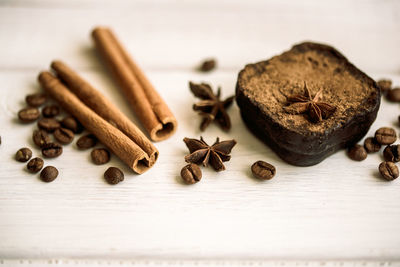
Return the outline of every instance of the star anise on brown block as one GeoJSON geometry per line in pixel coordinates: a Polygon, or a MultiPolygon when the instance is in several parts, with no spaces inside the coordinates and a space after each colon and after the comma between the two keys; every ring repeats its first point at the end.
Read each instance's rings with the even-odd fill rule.
{"type": "Polygon", "coordinates": [[[294,114],[301,114],[308,113],[311,122],[319,122],[326,119],[334,113],[336,109],[336,107],[329,104],[325,102],[320,101],[322,94],[322,89],[318,91],[314,97],[312,97],[310,92],[308,88],[304,82],[305,95],[301,95],[297,94],[286,97],[290,105],[284,107],[284,109],[287,113],[294,114]]]}
{"type": "Polygon", "coordinates": [[[221,171],[225,170],[224,162],[230,160],[231,156],[229,155],[232,149],[236,144],[236,140],[228,140],[220,142],[218,136],[215,143],[210,146],[200,136],[200,140],[196,139],[186,138],[183,140],[188,148],[190,153],[189,155],[185,156],[185,161],[189,163],[202,164],[207,167],[209,163],[216,171],[221,171]]]}
{"type": "Polygon", "coordinates": [[[197,84],[189,82],[190,89],[194,95],[203,100],[193,105],[193,109],[199,113],[203,117],[203,121],[201,122],[200,129],[203,131],[208,127],[211,122],[215,120],[220,125],[222,129],[226,131],[231,128],[231,122],[229,116],[226,111],[227,108],[231,106],[235,96],[228,97],[228,98],[222,101],[220,99],[221,90],[219,86],[216,96],[213,92],[211,86],[205,83],[197,84]]]}

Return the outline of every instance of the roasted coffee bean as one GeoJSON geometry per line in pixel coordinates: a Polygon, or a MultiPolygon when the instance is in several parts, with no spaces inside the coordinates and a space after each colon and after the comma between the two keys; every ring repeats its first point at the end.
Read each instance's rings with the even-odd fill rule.
{"type": "Polygon", "coordinates": [[[59,172],[58,171],[55,167],[51,166],[47,166],[41,171],[40,176],[41,180],[45,182],[50,182],[54,181],[57,177],[59,172]]]}
{"type": "Polygon", "coordinates": [[[42,113],[43,117],[50,118],[54,117],[60,114],[60,109],[57,105],[53,104],[52,105],[48,105],[46,106],[42,109],[42,113]]]}
{"type": "Polygon", "coordinates": [[[32,151],[28,148],[25,147],[20,149],[16,152],[15,159],[20,162],[25,162],[29,160],[32,156],[32,151]]]}
{"type": "Polygon", "coordinates": [[[63,150],[61,145],[57,143],[53,142],[52,142],[45,144],[42,148],[42,153],[44,157],[48,158],[52,158],[57,157],[62,154],[62,152],[63,150]]]}
{"type": "Polygon", "coordinates": [[[367,153],[371,153],[378,152],[380,150],[381,146],[373,137],[369,137],[365,139],[364,144],[364,148],[366,149],[367,153]]]}
{"type": "Polygon", "coordinates": [[[352,160],[359,161],[365,160],[367,157],[367,152],[365,148],[363,146],[356,144],[348,150],[348,155],[352,160]]]}
{"type": "Polygon", "coordinates": [[[41,148],[46,144],[51,142],[51,139],[47,132],[43,130],[34,130],[32,137],[34,143],[40,148],[41,148]]]}
{"type": "Polygon", "coordinates": [[[198,165],[194,164],[195,163],[190,163],[182,168],[181,172],[181,176],[183,180],[186,184],[192,184],[196,183],[201,180],[202,176],[202,174],[201,170],[198,165]]]}
{"type": "Polygon", "coordinates": [[[92,134],[87,134],[89,135],[85,135],[79,138],[76,144],[77,144],[77,147],[82,150],[90,148],[95,146],[97,142],[97,137],[92,134]]]}
{"type": "Polygon", "coordinates": [[[392,162],[382,162],[379,166],[379,171],[382,177],[387,180],[390,181],[396,179],[399,175],[399,171],[397,166],[392,162]]]}
{"type": "Polygon", "coordinates": [[[383,154],[385,161],[398,162],[400,161],[400,145],[389,145],[384,149],[383,154]]]}
{"type": "Polygon", "coordinates": [[[84,128],[83,127],[81,123],[73,117],[71,116],[67,116],[69,117],[65,117],[61,122],[61,125],[65,128],[66,128],[72,131],[77,134],[82,132],[84,128]]]}
{"type": "Polygon", "coordinates": [[[104,176],[105,179],[109,184],[114,185],[119,183],[123,181],[124,179],[124,173],[119,169],[115,167],[110,167],[105,171],[104,176]]]}
{"type": "Polygon", "coordinates": [[[382,94],[383,95],[384,95],[390,90],[392,85],[392,81],[387,79],[382,79],[377,82],[377,85],[380,90],[382,94]]]}
{"type": "Polygon", "coordinates": [[[91,153],[91,157],[94,164],[95,163],[97,165],[101,165],[107,163],[110,159],[110,155],[109,151],[103,148],[99,148],[101,149],[93,149],[91,153]]]}
{"type": "Polygon", "coordinates": [[[276,168],[272,165],[266,162],[262,161],[256,161],[251,167],[251,169],[253,176],[259,179],[266,180],[273,178],[276,173],[276,168]]]}
{"type": "Polygon", "coordinates": [[[216,66],[216,60],[214,59],[209,59],[204,61],[203,61],[201,65],[200,66],[199,70],[203,72],[207,72],[213,70],[216,66]]]}
{"type": "Polygon", "coordinates": [[[55,139],[61,143],[62,144],[68,144],[72,142],[74,137],[74,133],[70,130],[65,128],[59,128],[55,130],[54,135],[55,139]]]}
{"type": "Polygon", "coordinates": [[[30,106],[34,107],[38,107],[42,105],[46,102],[47,98],[45,94],[41,93],[35,93],[37,94],[33,94],[27,95],[25,99],[27,104],[30,106]]]}
{"type": "Polygon", "coordinates": [[[400,88],[395,88],[393,89],[392,89],[388,91],[386,96],[387,100],[391,101],[392,102],[400,102],[400,88]]]}
{"type": "Polygon", "coordinates": [[[382,145],[389,145],[393,143],[397,140],[397,136],[395,131],[393,128],[385,127],[381,127],[383,128],[379,128],[375,133],[375,140],[382,145]]]}
{"type": "Polygon", "coordinates": [[[23,109],[18,112],[18,116],[19,120],[26,123],[26,122],[30,122],[34,121],[38,119],[40,115],[40,113],[38,109],[34,107],[29,107],[23,109]]]}
{"type": "Polygon", "coordinates": [[[44,163],[43,159],[42,159],[38,157],[32,159],[28,162],[27,167],[28,171],[35,173],[39,172],[42,168],[44,164],[44,163]]]}
{"type": "Polygon", "coordinates": [[[48,132],[54,132],[56,129],[60,127],[60,124],[56,119],[52,118],[43,118],[38,121],[38,126],[39,128],[44,130],[48,132]]]}

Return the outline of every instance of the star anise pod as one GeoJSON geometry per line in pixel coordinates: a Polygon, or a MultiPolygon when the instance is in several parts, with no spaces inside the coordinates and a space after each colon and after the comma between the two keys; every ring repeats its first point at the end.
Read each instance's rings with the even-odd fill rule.
{"type": "Polygon", "coordinates": [[[208,127],[211,122],[215,120],[220,125],[223,130],[229,130],[231,127],[231,122],[229,116],[226,111],[227,108],[230,107],[234,99],[234,96],[229,97],[221,102],[220,98],[221,90],[219,86],[216,96],[213,92],[211,86],[205,83],[197,84],[189,82],[190,89],[194,95],[203,100],[193,105],[193,110],[198,111],[200,115],[204,117],[203,121],[201,122],[200,129],[203,131],[208,127]]]}
{"type": "Polygon", "coordinates": [[[189,150],[190,154],[185,157],[185,161],[189,163],[193,163],[198,164],[202,163],[204,167],[209,164],[217,171],[221,171],[225,170],[224,162],[230,160],[231,156],[229,155],[232,149],[236,144],[236,140],[228,140],[220,142],[218,136],[215,143],[210,147],[200,136],[200,140],[188,138],[184,138],[183,142],[184,141],[189,150]]]}
{"type": "Polygon", "coordinates": [[[304,84],[304,88],[306,92],[306,95],[301,95],[297,94],[287,97],[287,99],[291,104],[284,107],[285,111],[291,114],[299,114],[308,113],[309,117],[312,122],[319,122],[326,119],[334,113],[336,109],[336,107],[329,104],[325,102],[320,101],[322,94],[322,89],[318,91],[314,97],[312,97],[310,92],[305,83],[304,84]]]}

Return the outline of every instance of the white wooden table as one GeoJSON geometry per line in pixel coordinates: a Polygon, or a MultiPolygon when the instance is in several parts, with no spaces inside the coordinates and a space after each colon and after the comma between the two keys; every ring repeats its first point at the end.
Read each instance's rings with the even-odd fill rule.
{"type": "MultiPolygon", "coordinates": [[[[229,110],[233,123],[233,130],[226,134],[213,124],[204,134],[198,130],[199,118],[190,108],[195,100],[188,90],[188,81],[203,81],[222,86],[224,96],[233,95],[238,71],[246,64],[268,58],[290,48],[292,44],[305,40],[319,41],[334,45],[356,65],[374,78],[391,77],[396,85],[400,85],[400,2],[395,0],[341,1],[235,1],[99,1],[1,0],[0,5],[0,132],[2,139],[0,155],[0,266],[39,266],[62,265],[68,266],[145,265],[185,266],[212,265],[258,265],[265,266],[288,265],[329,266],[366,265],[399,266],[400,254],[400,179],[389,183],[381,180],[376,169],[382,158],[379,154],[371,155],[363,162],[350,161],[342,150],[316,166],[304,168],[291,166],[283,162],[267,147],[249,133],[242,122],[236,104],[229,110]],[[52,183],[46,184],[24,170],[24,165],[13,160],[14,153],[22,146],[29,146],[39,156],[31,141],[32,125],[20,125],[16,119],[18,110],[23,107],[25,95],[38,90],[36,75],[56,58],[64,60],[105,94],[136,122],[134,115],[96,56],[89,35],[95,25],[111,26],[148,75],[177,117],[180,128],[171,139],[156,144],[161,156],[154,168],[140,176],[134,174],[115,157],[105,166],[95,166],[90,161],[88,152],[78,151],[74,145],[66,146],[62,157],[44,161],[60,169],[60,176],[52,183]],[[219,173],[204,168],[203,181],[193,186],[182,185],[179,175],[187,149],[182,141],[183,137],[199,137],[201,133],[210,143],[219,135],[222,139],[235,138],[238,142],[232,153],[232,160],[226,164],[227,171],[219,173]],[[261,182],[251,178],[249,166],[260,158],[277,166],[277,175],[273,180],[261,182]],[[123,168],[127,180],[116,186],[109,186],[102,178],[104,170],[111,165],[123,168]],[[218,58],[218,70],[208,74],[197,73],[194,69],[202,59],[209,56],[218,58]]],[[[377,120],[370,129],[369,136],[380,126],[397,126],[400,105],[383,101],[377,120]]]]}

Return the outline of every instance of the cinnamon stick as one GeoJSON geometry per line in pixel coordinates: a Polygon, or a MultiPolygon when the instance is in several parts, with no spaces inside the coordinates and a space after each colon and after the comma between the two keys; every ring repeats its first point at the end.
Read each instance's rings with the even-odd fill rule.
{"type": "Polygon", "coordinates": [[[109,66],[111,70],[136,114],[153,141],[160,141],[165,139],[172,135],[176,130],[177,126],[177,122],[174,116],[166,104],[151,84],[142,71],[125,50],[110,29],[102,27],[98,27],[93,30],[92,35],[97,49],[106,62],[109,66]]]}
{"type": "Polygon", "coordinates": [[[60,61],[53,61],[51,65],[52,69],[56,72],[58,77],[67,84],[69,90],[71,90],[81,101],[104,119],[116,127],[120,130],[140,147],[148,155],[150,160],[149,164],[152,166],[158,158],[158,152],[154,145],[150,141],[134,123],[128,118],[110,101],[103,95],[64,63],[60,61]]]}
{"type": "Polygon", "coordinates": [[[45,71],[40,73],[38,80],[46,92],[52,97],[67,111],[77,118],[87,130],[91,132],[116,155],[132,169],[139,174],[143,173],[150,168],[150,159],[146,152],[119,130],[106,121],[83,103],[78,97],[69,91],[59,79],[55,77],[49,72],[45,71]]]}

